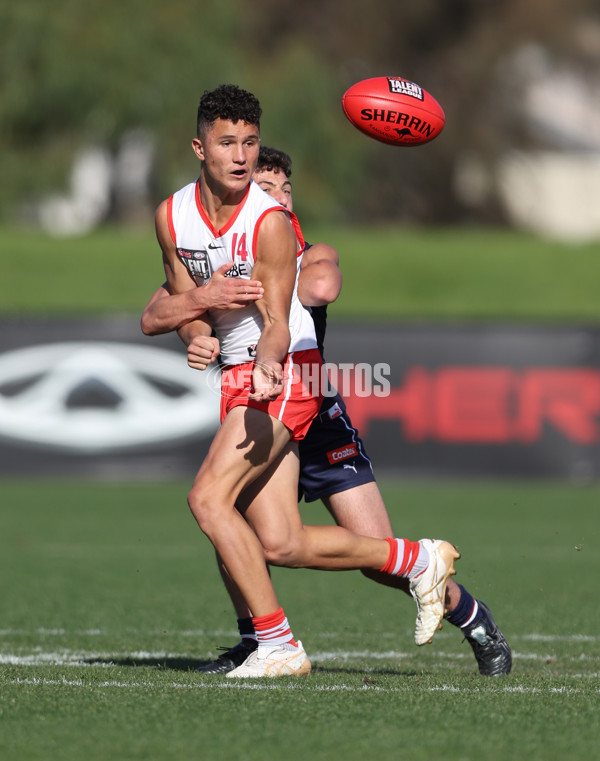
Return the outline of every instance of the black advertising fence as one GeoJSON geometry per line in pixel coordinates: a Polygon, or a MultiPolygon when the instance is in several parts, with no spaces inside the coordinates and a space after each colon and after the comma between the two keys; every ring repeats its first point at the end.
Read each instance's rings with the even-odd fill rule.
{"type": "MultiPolygon", "coordinates": [[[[377,473],[421,477],[549,477],[584,482],[600,478],[600,329],[589,327],[418,325],[332,325],[328,328],[326,357],[331,376],[344,394],[355,425],[359,428],[377,473]]],[[[4,475],[54,474],[129,479],[163,479],[193,474],[204,456],[218,424],[218,372],[196,372],[186,366],[184,347],[176,336],[143,337],[136,319],[124,318],[86,320],[3,319],[0,324],[0,473],[4,475]]]]}
{"type": "Polygon", "coordinates": [[[355,424],[362,432],[377,469],[395,469],[406,475],[441,476],[493,476],[546,477],[585,481],[600,477],[600,330],[587,328],[512,326],[404,326],[356,329],[353,339],[344,331],[331,330],[328,345],[344,356],[352,355],[352,345],[357,345],[355,356],[387,357],[391,367],[390,391],[387,396],[355,396],[347,402],[355,424]]]}

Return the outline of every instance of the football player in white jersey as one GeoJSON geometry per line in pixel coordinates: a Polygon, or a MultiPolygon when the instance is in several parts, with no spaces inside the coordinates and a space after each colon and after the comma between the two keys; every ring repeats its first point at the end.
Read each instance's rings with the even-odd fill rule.
{"type": "Polygon", "coordinates": [[[234,321],[215,308],[178,329],[184,341],[192,348],[195,340],[205,341],[216,326],[222,352],[225,343],[233,362],[222,376],[222,422],[188,496],[188,503],[201,529],[209,538],[251,613],[259,646],[228,677],[266,677],[309,673],[310,663],[300,641],[296,641],[271,584],[265,561],[277,565],[335,570],[361,569],[406,578],[418,609],[415,640],[418,645],[430,642],[444,615],[445,590],[458,552],[449,542],[424,538],[418,542],[389,537],[383,539],[357,535],[339,526],[302,526],[297,505],[298,462],[297,443],[304,437],[321,404],[320,390],[304,388],[292,371],[298,365],[313,368],[321,363],[314,333],[310,336],[296,305],[297,256],[303,244],[301,233],[291,212],[260,200],[250,182],[258,158],[261,109],[255,97],[233,85],[224,85],[202,96],[198,110],[197,136],[191,143],[201,163],[199,179],[160,204],[156,216],[157,237],[162,250],[168,289],[171,294],[182,294],[203,279],[207,283],[223,262],[223,252],[231,260],[230,276],[239,275],[243,260],[247,277],[261,283],[262,297],[242,309],[234,321]],[[277,550],[262,546],[253,528],[260,532],[272,504],[278,504],[279,524],[268,529],[275,532],[293,527],[293,543],[287,543],[283,556],[277,550]],[[244,363],[241,348],[252,336],[246,310],[255,310],[256,342],[247,347],[251,361],[244,363]],[[239,249],[230,234],[235,225],[248,234],[244,247],[239,249]]]}
{"type": "MultiPolygon", "coordinates": [[[[325,399],[305,438],[299,443],[300,466],[300,494],[307,501],[322,500],[337,524],[359,534],[383,538],[393,535],[391,523],[358,431],[353,427],[342,399],[338,396],[325,399]],[[354,455],[345,461],[351,468],[343,468],[344,463],[331,463],[326,452],[341,448],[353,451],[354,455]]],[[[511,653],[505,639],[482,603],[473,599],[465,589],[449,578],[446,595],[446,618],[459,628],[472,647],[482,675],[497,675],[508,673],[511,667],[511,653]]],[[[317,330],[317,339],[322,352],[326,325],[326,306],[336,300],[341,290],[342,281],[337,251],[327,244],[317,243],[305,249],[299,277],[298,294],[303,304],[310,308],[317,330]]],[[[144,311],[141,325],[148,336],[169,332],[208,309],[205,288],[199,287],[172,298],[162,286],[155,293],[144,311]]],[[[198,671],[208,674],[226,674],[241,664],[257,645],[251,614],[237,589],[224,571],[223,578],[236,612],[241,640],[198,671]]],[[[293,211],[290,157],[284,152],[261,145],[258,162],[253,178],[258,185],[288,210],[293,211]]],[[[212,342],[197,342],[195,366],[202,370],[216,358],[212,342]]],[[[400,577],[366,571],[365,575],[383,584],[408,592],[408,581],[400,577]]],[[[237,297],[233,292],[224,296],[224,308],[239,308],[237,297]]],[[[252,280],[252,300],[260,298],[262,290],[260,283],[252,280]]],[[[221,276],[215,291],[235,279],[221,276]]],[[[270,535],[270,542],[284,541],[285,537],[270,535]]]]}

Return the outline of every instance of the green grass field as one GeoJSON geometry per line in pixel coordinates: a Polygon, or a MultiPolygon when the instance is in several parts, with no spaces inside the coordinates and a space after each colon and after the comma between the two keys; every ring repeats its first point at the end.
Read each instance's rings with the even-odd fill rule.
{"type": "MultiPolygon", "coordinates": [[[[0,758],[4,761],[98,761],[211,759],[261,761],[266,758],[378,761],[383,758],[420,760],[443,758],[455,761],[514,759],[560,761],[598,758],[600,642],[596,601],[600,531],[597,488],[528,483],[489,483],[383,484],[382,489],[398,533],[415,538],[436,533],[456,542],[462,552],[457,579],[489,604],[514,650],[513,674],[496,680],[479,677],[469,646],[448,623],[424,649],[413,645],[414,602],[355,573],[333,573],[274,569],[274,582],[296,635],[302,639],[315,667],[310,677],[238,683],[219,677],[200,677],[193,668],[215,656],[217,647],[235,642],[235,622],[217,576],[210,545],[198,530],[185,505],[187,482],[143,486],[44,481],[18,482],[6,480],[0,484],[0,571],[2,582],[0,613],[0,758]]],[[[302,507],[306,522],[327,522],[324,509],[316,505],[302,507]]]]}
{"type": "MultiPolygon", "coordinates": [[[[474,229],[322,229],[304,230],[308,241],[324,240],[339,249],[344,280],[342,295],[330,309],[331,319],[370,320],[483,320],[600,322],[600,307],[595,276],[600,249],[598,244],[575,246],[541,240],[517,232],[474,229]]],[[[0,313],[7,315],[24,313],[41,315],[122,312],[139,314],[152,293],[164,279],[159,249],[150,223],[144,233],[105,228],[87,237],[59,239],[15,230],[0,230],[0,313]]]]}
{"type": "MultiPolygon", "coordinates": [[[[296,635],[301,638],[314,665],[311,677],[240,683],[218,677],[202,677],[193,670],[236,641],[234,617],[218,577],[210,545],[196,527],[185,505],[188,483],[137,485],[5,480],[0,483],[0,761],[230,761],[281,758],[291,761],[380,761],[384,759],[471,761],[577,761],[599,757],[600,638],[596,603],[600,534],[598,487],[527,483],[387,483],[382,489],[398,534],[416,538],[434,533],[456,542],[462,553],[457,579],[489,604],[514,650],[513,674],[496,680],[480,678],[469,646],[448,623],[429,646],[417,649],[411,640],[415,613],[413,600],[367,581],[358,572],[334,574],[273,569],[276,588],[296,635]]],[[[339,248],[344,276],[344,292],[330,311],[331,320],[600,321],[596,279],[598,245],[572,247],[506,231],[386,229],[380,230],[304,230],[309,241],[325,240],[339,248]]],[[[163,273],[151,225],[144,233],[105,229],[84,238],[59,240],[13,230],[0,230],[0,315],[139,314],[163,273]]],[[[325,523],[326,511],[316,505],[302,507],[306,522],[325,523]]]]}

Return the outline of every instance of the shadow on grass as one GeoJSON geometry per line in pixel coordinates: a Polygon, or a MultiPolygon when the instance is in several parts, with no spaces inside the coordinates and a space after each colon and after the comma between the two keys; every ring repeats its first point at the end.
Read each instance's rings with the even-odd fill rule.
{"type": "MultiPolygon", "coordinates": [[[[116,666],[136,668],[154,668],[160,670],[193,671],[213,661],[200,659],[182,658],[170,658],[132,657],[122,658],[87,658],[84,662],[89,665],[116,666]]],[[[317,666],[313,665],[312,674],[334,675],[338,674],[361,675],[367,678],[386,675],[407,677],[418,676],[421,672],[398,669],[364,669],[339,666],[317,666]]],[[[213,676],[224,676],[221,674],[213,676]]]]}
{"type": "Polygon", "coordinates": [[[161,670],[192,671],[211,662],[203,659],[177,658],[127,657],[125,658],[91,658],[85,659],[85,663],[89,665],[117,666],[137,668],[142,667],[155,668],[161,670]]]}

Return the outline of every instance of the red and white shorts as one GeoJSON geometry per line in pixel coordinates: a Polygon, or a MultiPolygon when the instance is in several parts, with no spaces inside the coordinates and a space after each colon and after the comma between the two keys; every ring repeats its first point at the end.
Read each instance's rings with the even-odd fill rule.
{"type": "Polygon", "coordinates": [[[234,365],[223,366],[221,377],[221,399],[220,416],[222,422],[230,410],[239,405],[258,409],[281,421],[291,431],[291,441],[298,441],[303,439],[320,408],[323,396],[321,387],[322,367],[322,358],[317,348],[289,353],[286,358],[283,369],[283,392],[272,402],[259,402],[249,399],[248,395],[252,389],[252,371],[255,361],[234,365]]]}

